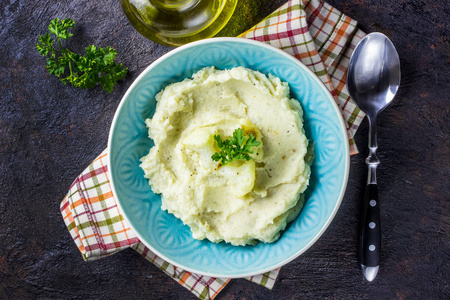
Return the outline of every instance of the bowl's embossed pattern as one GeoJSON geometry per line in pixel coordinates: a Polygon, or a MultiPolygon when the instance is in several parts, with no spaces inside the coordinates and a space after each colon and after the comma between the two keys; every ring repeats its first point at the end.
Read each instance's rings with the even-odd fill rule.
{"type": "Polygon", "coordinates": [[[130,88],[122,101],[114,120],[110,135],[109,148],[110,172],[115,194],[124,215],[141,240],[156,253],[177,266],[204,274],[225,277],[240,277],[263,272],[286,263],[306,250],[320,235],[332,219],[342,199],[348,175],[348,145],[341,115],[331,96],[315,76],[293,58],[262,44],[234,38],[208,40],[181,47],[158,60],[145,70],[130,88]],[[161,210],[161,196],[153,193],[139,166],[141,157],[147,154],[153,143],[149,138],[144,122],[147,117],[151,117],[156,107],[155,95],[168,84],[182,80],[188,77],[205,66],[214,66],[219,69],[223,69],[242,66],[267,74],[272,74],[289,83],[292,96],[300,101],[304,111],[305,129],[307,137],[315,143],[315,159],[312,169],[311,182],[306,194],[306,203],[299,217],[290,224],[277,242],[270,244],[259,243],[255,246],[237,247],[225,243],[215,244],[208,241],[198,241],[193,239],[189,228],[173,215],[161,210]]]}

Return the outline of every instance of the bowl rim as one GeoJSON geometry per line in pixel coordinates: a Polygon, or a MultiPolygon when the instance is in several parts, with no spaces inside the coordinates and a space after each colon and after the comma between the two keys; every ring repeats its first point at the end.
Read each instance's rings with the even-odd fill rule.
{"type": "Polygon", "coordinates": [[[175,266],[187,271],[205,276],[224,278],[242,278],[262,274],[274,270],[283,266],[297,258],[307,250],[319,239],[329,226],[334,218],[343,200],[348,183],[350,164],[350,156],[349,143],[347,133],[347,127],[344,120],[342,112],[330,92],[319,78],[310,69],[297,59],[283,50],[262,42],[243,38],[231,37],[214,37],[189,43],[169,51],[148,65],[133,82],[129,87],[120,102],[115,112],[108,136],[107,153],[107,158],[108,166],[107,173],[109,177],[110,185],[120,211],[134,233],[144,245],[161,258],[175,266]],[[222,42],[233,42],[250,44],[268,49],[284,56],[309,74],[319,85],[324,90],[332,104],[333,108],[338,114],[342,116],[339,120],[342,131],[344,134],[345,158],[346,160],[344,174],[344,180],[339,195],[338,199],[331,213],[323,226],[317,234],[305,246],[290,257],[271,267],[258,270],[244,274],[232,275],[201,271],[186,267],[179,263],[167,258],[164,254],[156,250],[149,244],[145,241],[134,227],[132,223],[122,207],[121,202],[116,191],[111,169],[111,150],[112,138],[119,114],[127,99],[140,80],[167,58],[185,50],[200,45],[214,43],[220,43],[222,42]]]}

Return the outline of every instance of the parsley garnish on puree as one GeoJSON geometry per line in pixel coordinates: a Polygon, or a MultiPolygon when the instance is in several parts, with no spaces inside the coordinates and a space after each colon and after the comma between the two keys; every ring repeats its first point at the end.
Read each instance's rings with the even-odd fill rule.
{"type": "Polygon", "coordinates": [[[256,138],[251,133],[248,138],[245,137],[241,128],[237,128],[233,133],[233,136],[229,139],[222,141],[220,134],[214,135],[214,139],[218,148],[222,150],[213,154],[211,158],[215,161],[221,161],[222,165],[226,165],[236,160],[243,160],[248,161],[252,158],[248,155],[254,153],[250,149],[251,147],[260,145],[261,142],[256,140],[256,138]]]}

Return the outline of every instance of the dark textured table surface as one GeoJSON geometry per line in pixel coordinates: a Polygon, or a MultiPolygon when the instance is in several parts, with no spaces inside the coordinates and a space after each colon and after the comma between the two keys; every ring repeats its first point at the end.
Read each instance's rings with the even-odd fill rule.
{"type": "MultiPolygon", "coordinates": [[[[147,65],[171,49],[146,40],[129,25],[122,12],[118,0],[86,1],[27,1],[7,0],[0,3],[0,298],[85,298],[89,299],[106,298],[195,299],[192,294],[130,249],[113,256],[89,263],[83,261],[60,217],[59,204],[73,180],[106,146],[109,127],[119,101],[131,83],[147,65]],[[56,17],[73,19],[77,22],[72,47],[80,52],[89,44],[115,47],[119,59],[131,71],[110,95],[99,88],[83,90],[63,85],[46,71],[44,60],[35,49],[37,36],[44,33],[50,20],[56,17]]],[[[335,219],[321,238],[305,253],[283,268],[272,291],[242,279],[232,280],[217,299],[309,299],[320,298],[345,299],[450,299],[450,228],[449,175],[450,163],[449,39],[450,3],[446,0],[343,0],[329,0],[331,4],[358,21],[360,28],[367,32],[380,31],[389,36],[397,47],[401,59],[402,84],[394,103],[379,118],[379,193],[382,222],[382,250],[380,271],[375,281],[370,283],[363,280],[357,257],[359,212],[366,176],[367,122],[363,123],[356,137],[361,154],[351,157],[351,171],[347,192],[335,219]]],[[[254,24],[282,4],[285,0],[240,0],[238,13],[222,34],[234,35],[254,24]]]]}

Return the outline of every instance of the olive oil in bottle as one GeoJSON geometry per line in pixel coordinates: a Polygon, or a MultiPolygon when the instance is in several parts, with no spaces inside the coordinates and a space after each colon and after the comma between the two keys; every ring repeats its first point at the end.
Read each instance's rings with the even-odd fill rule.
{"type": "Polygon", "coordinates": [[[212,37],[216,34],[224,27],[231,17],[237,4],[237,0],[121,0],[123,9],[128,19],[135,29],[148,39],[161,44],[171,46],[178,46],[201,39],[212,37]]]}

